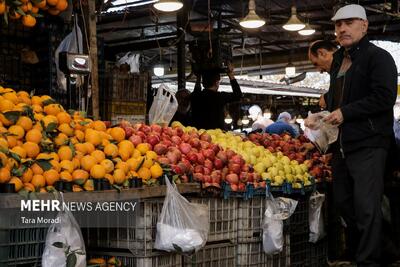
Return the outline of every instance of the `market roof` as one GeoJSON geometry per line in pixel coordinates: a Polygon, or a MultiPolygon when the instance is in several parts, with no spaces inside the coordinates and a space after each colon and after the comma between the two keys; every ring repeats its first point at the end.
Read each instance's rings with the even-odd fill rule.
{"type": "MultiPolygon", "coordinates": [[[[341,5],[353,2],[361,4],[366,8],[369,21],[369,38],[375,40],[400,41],[400,24],[399,1],[395,0],[388,1],[383,0],[345,1],[318,0],[296,1],[297,12],[299,17],[304,21],[308,21],[312,27],[317,30],[315,34],[310,36],[302,36],[297,33],[284,30],[282,26],[290,16],[290,9],[293,1],[287,0],[256,0],[258,14],[268,22],[260,29],[255,31],[244,30],[239,24],[239,20],[247,14],[247,0],[215,0],[211,1],[193,0],[185,3],[190,9],[189,21],[185,29],[185,42],[189,43],[196,39],[208,36],[209,20],[213,30],[213,35],[219,34],[221,41],[232,46],[235,65],[242,67],[245,73],[252,73],[271,74],[282,73],[289,59],[298,67],[305,71],[313,69],[307,59],[307,48],[312,41],[320,39],[335,40],[333,24],[330,20],[335,10],[341,5]]],[[[174,73],[176,66],[176,45],[178,37],[177,18],[176,13],[158,13],[152,8],[153,0],[109,0],[104,6],[98,21],[98,34],[104,41],[106,54],[112,59],[119,52],[138,51],[145,57],[144,62],[150,66],[159,60],[160,46],[165,64],[171,64],[174,73]]],[[[187,61],[191,57],[187,53],[187,61]]]]}

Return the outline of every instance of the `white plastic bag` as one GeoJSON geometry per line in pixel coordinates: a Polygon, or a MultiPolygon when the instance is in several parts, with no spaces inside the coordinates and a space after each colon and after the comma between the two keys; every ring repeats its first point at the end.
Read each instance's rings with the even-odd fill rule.
{"type": "Polygon", "coordinates": [[[170,252],[191,253],[196,252],[204,246],[207,240],[209,229],[209,216],[208,207],[205,205],[191,203],[179,193],[175,184],[172,185],[166,176],[167,191],[163,206],[162,211],[157,224],[157,231],[155,245],[155,249],[164,250],[170,252]]]}
{"type": "Polygon", "coordinates": [[[172,119],[178,107],[178,102],[173,92],[165,85],[161,84],[157,91],[157,93],[154,98],[152,105],[149,111],[149,120],[152,125],[154,123],[159,124],[164,124],[168,125],[172,119]]]}
{"type": "Polygon", "coordinates": [[[263,249],[266,254],[271,255],[276,254],[282,251],[283,247],[284,238],[283,237],[283,221],[290,217],[294,212],[296,208],[298,202],[292,199],[280,197],[276,199],[272,198],[274,197],[270,193],[266,200],[266,210],[264,215],[263,228],[263,249]]]}
{"type": "Polygon", "coordinates": [[[306,127],[304,131],[304,135],[317,147],[322,154],[326,153],[328,149],[330,144],[334,143],[337,139],[339,131],[338,126],[330,124],[324,122],[323,119],[330,114],[328,111],[323,111],[318,113],[313,113],[309,112],[307,118],[305,122],[306,127]]]}
{"type": "Polygon", "coordinates": [[[132,52],[128,52],[117,61],[116,66],[118,66],[118,67],[123,64],[128,64],[130,67],[130,73],[139,73],[139,64],[140,54],[133,54],[132,52]]]}
{"type": "MultiPolygon", "coordinates": [[[[60,223],[53,223],[49,228],[46,238],[45,248],[42,257],[42,267],[53,267],[55,266],[60,267],[72,266],[77,267],[86,267],[86,254],[84,241],[79,226],[71,212],[67,210],[61,210],[56,217],[60,219],[60,223]],[[66,263],[71,261],[76,263],[71,265],[66,263]]],[[[61,192],[62,203],[65,203],[61,192]]]]}
{"type": "Polygon", "coordinates": [[[310,231],[309,238],[309,242],[314,243],[315,243],[319,240],[325,236],[324,224],[322,210],[322,206],[325,199],[325,194],[320,194],[319,192],[315,192],[311,195],[309,203],[309,227],[310,231]]]}
{"type": "MultiPolygon", "coordinates": [[[[79,53],[83,53],[83,42],[82,33],[80,28],[77,22],[77,18],[74,21],[74,26],[72,32],[67,35],[60,44],[57,48],[55,52],[55,59],[57,74],[57,83],[59,88],[65,91],[67,90],[66,79],[64,74],[59,68],[59,52],[79,53]]],[[[76,80],[76,86],[79,87],[83,82],[79,76],[76,80]]]]}

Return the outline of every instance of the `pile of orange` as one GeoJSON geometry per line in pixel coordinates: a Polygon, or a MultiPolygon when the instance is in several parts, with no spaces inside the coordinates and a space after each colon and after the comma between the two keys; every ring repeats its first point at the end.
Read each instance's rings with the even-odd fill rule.
{"type": "Polygon", "coordinates": [[[34,27],[36,24],[36,19],[39,15],[40,10],[48,12],[51,15],[58,15],[62,12],[66,10],[68,6],[68,0],[42,0],[40,1],[24,0],[9,2],[10,6],[8,6],[5,0],[0,0],[0,14],[1,16],[5,14],[12,20],[17,20],[21,19],[23,25],[27,27],[34,27]]]}
{"type": "Polygon", "coordinates": [[[129,140],[125,140],[125,132],[121,127],[107,128],[104,122],[92,120],[83,116],[80,112],[68,113],[48,95],[32,96],[23,91],[17,92],[9,88],[0,87],[0,183],[14,183],[16,191],[23,189],[27,191],[45,192],[53,189],[54,184],[58,181],[74,182],[73,191],[93,190],[93,179],[107,179],[111,184],[122,185],[127,185],[130,178],[139,177],[143,180],[155,179],[163,175],[163,170],[157,161],[157,154],[145,143],[134,146],[129,140]]]}

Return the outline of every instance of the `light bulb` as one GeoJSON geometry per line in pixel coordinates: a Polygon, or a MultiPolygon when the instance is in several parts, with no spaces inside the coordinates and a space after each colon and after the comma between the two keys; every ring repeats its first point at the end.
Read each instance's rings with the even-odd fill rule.
{"type": "Polygon", "coordinates": [[[178,10],[182,8],[183,7],[183,3],[177,0],[160,0],[153,5],[157,10],[165,12],[173,12],[178,10]]]}
{"type": "Polygon", "coordinates": [[[159,77],[164,76],[165,71],[163,66],[159,65],[155,66],[154,65],[153,71],[155,75],[159,77]]]}
{"type": "Polygon", "coordinates": [[[246,17],[242,19],[239,23],[242,27],[247,28],[253,29],[258,28],[264,25],[265,24],[265,20],[264,20],[257,15],[255,11],[256,6],[254,0],[249,0],[249,12],[246,17]]]}
{"type": "Polygon", "coordinates": [[[241,120],[243,125],[248,125],[250,121],[248,117],[247,116],[243,116],[242,120],[241,120]]]}
{"type": "Polygon", "coordinates": [[[291,16],[285,25],[283,25],[283,27],[285,30],[292,31],[298,31],[304,28],[305,26],[305,24],[297,17],[297,13],[296,8],[294,5],[291,10],[292,10],[291,16]]]}
{"type": "Polygon", "coordinates": [[[228,114],[224,120],[225,123],[227,124],[231,124],[233,120],[231,116],[228,114]]]}
{"type": "Polygon", "coordinates": [[[307,36],[311,35],[315,33],[315,29],[311,28],[309,24],[307,24],[305,28],[297,32],[301,35],[306,36],[307,36]]]}

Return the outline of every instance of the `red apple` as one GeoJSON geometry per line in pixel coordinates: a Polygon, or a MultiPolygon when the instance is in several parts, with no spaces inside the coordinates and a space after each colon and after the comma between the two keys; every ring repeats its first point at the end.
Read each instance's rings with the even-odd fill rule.
{"type": "Polygon", "coordinates": [[[245,191],[245,184],[241,183],[239,183],[238,187],[238,191],[241,192],[245,191]]]}
{"type": "Polygon", "coordinates": [[[191,148],[190,144],[186,143],[181,143],[179,146],[180,151],[184,154],[187,155],[190,151],[191,153],[191,148]]]}
{"type": "Polygon", "coordinates": [[[228,149],[226,151],[227,158],[230,159],[235,155],[237,154],[232,150],[228,149]]]}
{"type": "Polygon", "coordinates": [[[128,139],[136,146],[141,143],[143,142],[142,138],[138,135],[133,135],[128,139]]]}
{"type": "Polygon", "coordinates": [[[211,173],[211,169],[210,169],[206,167],[204,167],[204,175],[210,175],[211,173]]]}
{"type": "Polygon", "coordinates": [[[172,146],[172,142],[168,140],[164,140],[160,143],[166,146],[167,148],[172,146]]]}
{"type": "Polygon", "coordinates": [[[171,167],[172,171],[176,174],[183,174],[183,170],[177,165],[171,165],[171,167]]]}
{"type": "Polygon", "coordinates": [[[219,160],[220,159],[225,165],[227,163],[228,159],[227,155],[225,151],[222,150],[218,152],[216,156],[219,160]]]}
{"type": "Polygon", "coordinates": [[[239,178],[241,182],[246,183],[248,180],[248,173],[246,172],[240,172],[239,178]]]}
{"type": "Polygon", "coordinates": [[[176,134],[176,135],[180,136],[180,137],[184,134],[183,129],[179,127],[175,127],[173,130],[173,133],[175,130],[176,134]]]}
{"type": "Polygon", "coordinates": [[[189,143],[190,139],[191,139],[189,135],[187,133],[183,133],[185,134],[182,134],[181,138],[183,142],[189,143]]]}
{"type": "Polygon", "coordinates": [[[193,177],[196,181],[202,181],[200,182],[204,181],[204,178],[202,173],[195,173],[194,172],[193,177]]]}
{"type": "Polygon", "coordinates": [[[202,140],[210,143],[212,140],[210,135],[206,133],[202,133],[200,136],[200,140],[202,140]]]}
{"type": "Polygon", "coordinates": [[[230,184],[231,190],[234,192],[238,191],[238,186],[235,184],[230,184]]]}
{"type": "Polygon", "coordinates": [[[153,125],[150,125],[152,131],[155,132],[160,133],[160,135],[162,131],[162,127],[161,126],[156,124],[151,124],[153,125]]]}
{"type": "Polygon", "coordinates": [[[179,136],[175,136],[175,135],[171,137],[171,140],[174,144],[179,145],[181,142],[181,138],[179,136]]]}
{"type": "Polygon", "coordinates": [[[205,141],[200,141],[201,148],[203,149],[207,149],[210,145],[210,143],[205,141]]]}
{"type": "Polygon", "coordinates": [[[146,134],[150,133],[151,131],[151,127],[147,125],[143,124],[142,125],[139,129],[141,131],[145,133],[146,134]]]}
{"type": "Polygon", "coordinates": [[[202,165],[204,165],[205,159],[204,155],[201,153],[197,153],[198,163],[202,165]]]}
{"type": "Polygon", "coordinates": [[[151,134],[146,138],[146,142],[153,146],[153,147],[160,142],[160,140],[158,136],[154,134],[151,134]]]}
{"type": "Polygon", "coordinates": [[[225,180],[230,184],[238,184],[239,182],[239,178],[237,174],[228,174],[227,176],[226,174],[225,180]]]}
{"type": "Polygon", "coordinates": [[[170,165],[169,164],[171,163],[167,157],[158,157],[157,161],[162,164],[170,165]]]}
{"type": "Polygon", "coordinates": [[[124,129],[125,133],[125,138],[128,138],[132,136],[133,132],[133,128],[131,127],[127,127],[124,129]]]}
{"type": "Polygon", "coordinates": [[[187,154],[187,159],[192,163],[197,163],[198,159],[197,154],[194,152],[192,151],[187,154]]]}
{"type": "Polygon", "coordinates": [[[205,158],[212,160],[216,159],[215,158],[215,154],[213,150],[210,149],[206,149],[202,151],[203,154],[205,158]]]}
{"type": "Polygon", "coordinates": [[[204,174],[203,177],[204,182],[208,183],[212,183],[212,179],[210,175],[208,175],[204,174]]]}
{"type": "Polygon", "coordinates": [[[212,170],[213,168],[213,162],[211,160],[207,159],[206,159],[204,163],[204,167],[209,169],[212,170]]]}
{"type": "Polygon", "coordinates": [[[203,166],[197,165],[194,167],[194,173],[199,173],[203,174],[204,173],[204,169],[203,166]]]}
{"type": "Polygon", "coordinates": [[[230,163],[228,166],[229,170],[230,171],[236,174],[240,174],[241,170],[241,166],[238,164],[234,163],[230,163]]]}
{"type": "Polygon", "coordinates": [[[164,146],[166,145],[159,143],[161,144],[157,144],[154,146],[154,150],[158,155],[162,155],[165,154],[168,150],[167,146],[164,146]]]}
{"type": "Polygon", "coordinates": [[[243,164],[243,160],[241,156],[240,155],[237,155],[233,156],[230,160],[230,162],[235,163],[241,165],[243,164]]]}
{"type": "Polygon", "coordinates": [[[189,142],[190,145],[195,148],[199,148],[200,146],[200,140],[197,138],[191,138],[189,142]]]}
{"type": "Polygon", "coordinates": [[[223,168],[224,164],[219,158],[215,158],[217,159],[214,159],[214,165],[215,169],[220,170],[223,168]]]}

